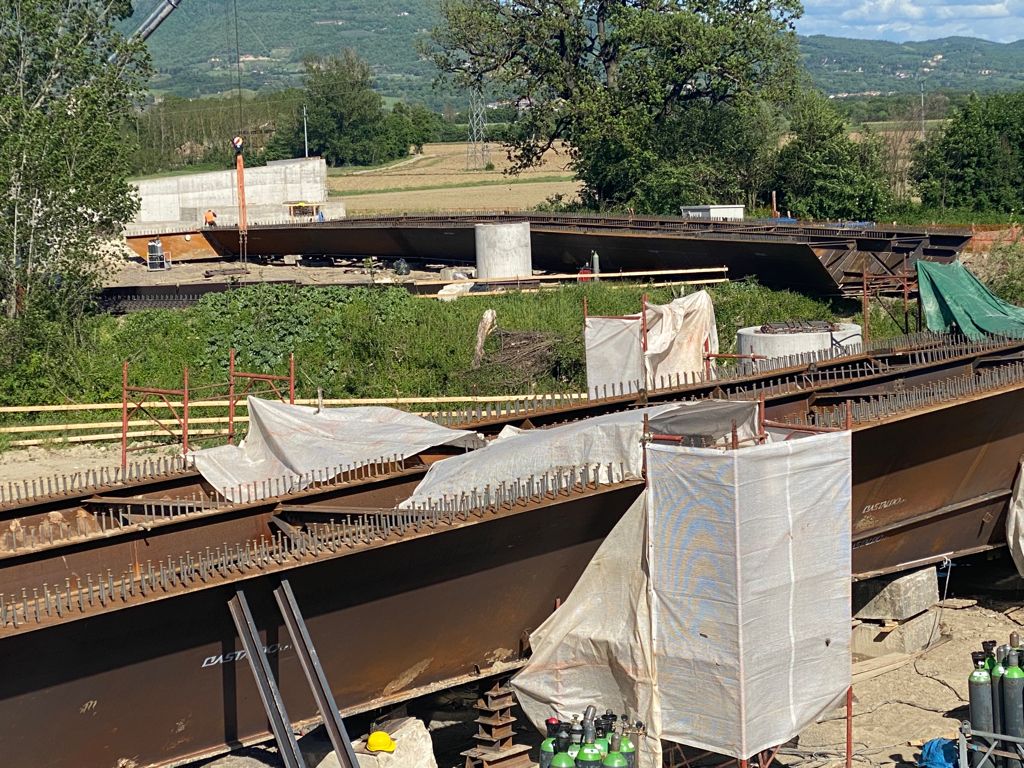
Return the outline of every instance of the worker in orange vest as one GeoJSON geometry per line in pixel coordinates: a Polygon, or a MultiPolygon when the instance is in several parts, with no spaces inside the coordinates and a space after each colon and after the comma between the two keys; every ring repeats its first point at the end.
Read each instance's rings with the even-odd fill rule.
{"type": "Polygon", "coordinates": [[[204,214],[204,221],[206,226],[211,227],[215,227],[217,226],[216,222],[217,216],[215,212],[211,209],[207,209],[204,214]]]}

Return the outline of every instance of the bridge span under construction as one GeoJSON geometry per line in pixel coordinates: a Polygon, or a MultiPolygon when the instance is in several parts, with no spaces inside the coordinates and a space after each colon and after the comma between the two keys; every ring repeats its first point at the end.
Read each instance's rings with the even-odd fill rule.
{"type": "MultiPolygon", "coordinates": [[[[589,264],[594,253],[599,254],[602,271],[624,272],[671,268],[727,267],[730,279],[753,277],[767,287],[792,289],[822,295],[859,293],[862,272],[880,276],[904,274],[917,258],[947,263],[956,259],[972,237],[965,232],[854,225],[815,225],[780,223],[776,221],[722,222],[669,217],[620,217],[543,214],[492,214],[472,214],[363,217],[324,222],[248,226],[248,257],[270,259],[292,255],[311,257],[362,256],[455,264],[475,262],[475,224],[529,222],[534,269],[561,272],[577,270],[589,264]]],[[[204,235],[217,253],[230,257],[239,256],[240,242],[237,227],[220,227],[204,230],[204,235]]]]}

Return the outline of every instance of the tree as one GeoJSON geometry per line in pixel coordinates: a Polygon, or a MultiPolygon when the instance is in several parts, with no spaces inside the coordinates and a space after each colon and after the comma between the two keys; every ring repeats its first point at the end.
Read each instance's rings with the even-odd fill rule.
{"type": "Polygon", "coordinates": [[[932,134],[924,144],[917,147],[913,161],[912,176],[923,203],[926,207],[1007,212],[1019,211],[1024,205],[1024,94],[990,96],[983,98],[972,96],[962,108],[956,111],[943,130],[932,134]]]}
{"type": "Polygon", "coordinates": [[[543,154],[564,139],[574,169],[584,184],[584,199],[592,205],[625,204],[666,165],[678,163],[678,152],[660,140],[668,128],[691,104],[724,105],[743,97],[764,96],[787,89],[793,80],[797,57],[792,25],[802,9],[796,0],[470,0],[441,0],[442,23],[433,31],[433,57],[439,69],[465,88],[487,82],[523,107],[507,144],[514,172],[537,164],[543,154]]]}
{"type": "Polygon", "coordinates": [[[781,207],[797,216],[818,219],[875,219],[891,202],[881,146],[875,137],[867,131],[857,142],[851,139],[844,121],[821,94],[815,91],[806,91],[797,100],[793,109],[790,139],[780,151],[777,164],[775,186],[781,193],[781,207]]]}
{"type": "Polygon", "coordinates": [[[136,210],[137,202],[127,177],[133,142],[121,130],[149,76],[144,46],[117,33],[114,23],[132,13],[129,1],[0,0],[0,222],[0,295],[6,316],[15,317],[43,304],[66,313],[83,307],[91,297],[103,260],[101,237],[117,232],[136,210]]]}

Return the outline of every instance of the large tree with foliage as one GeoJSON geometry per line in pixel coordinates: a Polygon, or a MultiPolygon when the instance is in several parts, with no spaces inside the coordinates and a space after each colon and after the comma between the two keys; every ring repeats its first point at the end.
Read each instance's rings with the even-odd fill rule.
{"type": "Polygon", "coordinates": [[[13,317],[48,303],[65,311],[81,308],[91,295],[103,257],[100,245],[103,236],[117,231],[133,215],[137,202],[127,178],[132,146],[121,129],[149,75],[143,45],[125,39],[113,26],[132,12],[129,0],[0,0],[0,221],[0,296],[6,316],[13,317]]]}
{"type": "Polygon", "coordinates": [[[791,113],[791,136],[779,153],[774,186],[780,193],[780,207],[801,218],[824,219],[873,219],[883,212],[892,200],[884,163],[882,147],[875,137],[868,132],[856,140],[850,137],[846,124],[826,98],[816,91],[809,90],[802,93],[793,106],[791,113]]]}
{"type": "Polygon", "coordinates": [[[955,208],[978,211],[1016,212],[1024,208],[1024,93],[970,98],[964,106],[956,111],[943,130],[933,133],[926,142],[916,148],[912,174],[924,206],[936,208],[955,208]]]}
{"type": "Polygon", "coordinates": [[[681,156],[677,145],[664,141],[696,107],[713,108],[763,96],[790,86],[796,67],[796,50],[792,27],[802,8],[797,0],[441,0],[442,22],[433,34],[435,64],[464,88],[487,86],[512,97],[523,107],[508,149],[517,169],[529,167],[560,140],[566,141],[575,170],[585,185],[585,201],[591,204],[626,204],[635,199],[661,206],[665,191],[658,174],[671,173],[679,190],[691,189],[691,197],[708,186],[717,191],[722,171],[716,158],[697,158],[708,168],[693,170],[693,157],[681,156]]]}
{"type": "MultiPolygon", "coordinates": [[[[433,114],[424,108],[398,105],[392,110],[385,109],[383,99],[373,88],[372,72],[368,64],[349,49],[336,56],[310,58],[305,62],[306,72],[304,99],[307,106],[307,124],[310,155],[322,156],[331,166],[350,165],[368,165],[402,157],[408,153],[410,145],[420,146],[437,132],[433,114]]],[[[295,120],[280,127],[267,148],[268,158],[301,156],[304,150],[303,124],[300,113],[295,120]]]]}

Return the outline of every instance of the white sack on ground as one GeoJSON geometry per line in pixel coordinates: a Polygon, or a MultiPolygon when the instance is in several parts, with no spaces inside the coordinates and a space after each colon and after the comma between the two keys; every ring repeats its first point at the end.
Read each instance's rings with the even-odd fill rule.
{"type": "Polygon", "coordinates": [[[636,392],[644,381],[646,389],[652,389],[685,374],[691,376],[705,373],[705,354],[718,354],[719,346],[713,303],[706,290],[676,299],[666,305],[648,305],[646,314],[647,332],[647,352],[643,350],[643,325],[640,313],[623,317],[586,317],[584,331],[589,396],[596,399],[623,388],[628,392],[636,392]]]}
{"type": "MultiPolygon", "coordinates": [[[[582,712],[589,703],[601,707],[625,706],[628,713],[646,722],[653,737],[742,758],[790,739],[841,700],[850,681],[849,633],[851,556],[850,515],[850,433],[832,433],[733,451],[653,445],[648,452],[648,486],[644,508],[633,507],[606,540],[565,603],[531,637],[532,659],[513,681],[526,714],[540,728],[552,705],[561,716],[582,712]]],[[[645,749],[642,768],[661,766],[656,742],[645,749]]]]}
{"type": "Polygon", "coordinates": [[[1010,505],[1007,513],[1006,526],[1006,537],[1009,550],[1019,574],[1024,575],[1024,482],[1021,477],[1024,473],[1024,460],[1019,466],[1014,485],[1010,505]]]}
{"type": "Polygon", "coordinates": [[[235,502],[236,486],[285,478],[292,490],[309,484],[301,478],[309,473],[321,473],[326,469],[366,463],[380,458],[409,457],[433,447],[450,446],[468,449],[478,448],[485,443],[476,432],[449,429],[410,413],[387,407],[360,407],[325,409],[318,413],[314,408],[249,397],[248,406],[250,420],[248,436],[237,446],[226,445],[197,451],[193,454],[196,467],[213,488],[227,489],[228,498],[235,502]]]}
{"type": "Polygon", "coordinates": [[[434,463],[410,497],[401,503],[400,507],[409,508],[433,498],[456,497],[498,485],[571,467],[587,466],[597,471],[598,482],[605,484],[641,478],[643,459],[641,442],[644,415],[674,434],[710,435],[712,441],[730,439],[731,423],[736,420],[740,439],[751,439],[756,432],[757,404],[752,402],[701,401],[699,402],[662,405],[604,415],[544,429],[528,430],[503,430],[500,436],[483,449],[434,463]]]}

